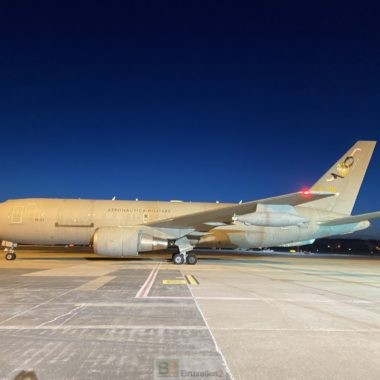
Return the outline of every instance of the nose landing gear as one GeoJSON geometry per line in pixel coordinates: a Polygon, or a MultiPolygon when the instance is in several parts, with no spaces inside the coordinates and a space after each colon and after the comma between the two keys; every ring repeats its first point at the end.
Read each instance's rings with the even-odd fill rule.
{"type": "Polygon", "coordinates": [[[1,245],[6,248],[4,249],[5,255],[5,259],[9,261],[11,260],[15,260],[16,258],[15,248],[17,247],[17,243],[15,243],[7,241],[2,241],[1,245]]]}

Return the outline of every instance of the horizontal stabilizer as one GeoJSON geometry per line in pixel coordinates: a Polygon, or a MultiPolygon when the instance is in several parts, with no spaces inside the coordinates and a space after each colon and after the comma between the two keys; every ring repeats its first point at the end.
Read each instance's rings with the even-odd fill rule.
{"type": "Polygon", "coordinates": [[[332,226],[341,225],[345,224],[358,223],[362,221],[368,221],[374,219],[380,218],[380,211],[376,211],[378,212],[374,212],[363,214],[352,216],[345,217],[331,220],[326,222],[321,222],[320,225],[327,226],[332,226]]]}
{"type": "Polygon", "coordinates": [[[292,242],[280,245],[278,246],[281,247],[297,247],[301,246],[310,245],[314,243],[316,239],[309,239],[311,240],[296,242],[292,242]]]}
{"type": "Polygon", "coordinates": [[[203,231],[207,231],[215,227],[215,225],[206,223],[215,222],[230,223],[234,214],[241,215],[255,212],[258,204],[279,205],[287,205],[294,206],[329,197],[336,195],[336,193],[316,191],[303,191],[274,197],[223,207],[219,207],[210,210],[194,213],[184,215],[168,219],[151,222],[146,224],[153,227],[172,228],[194,228],[203,231]],[[201,225],[202,229],[198,229],[201,225]]]}

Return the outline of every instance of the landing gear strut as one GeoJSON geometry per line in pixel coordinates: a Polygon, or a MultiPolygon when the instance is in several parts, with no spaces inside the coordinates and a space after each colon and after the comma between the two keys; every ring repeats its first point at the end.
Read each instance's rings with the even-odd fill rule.
{"type": "Polygon", "coordinates": [[[15,260],[16,258],[15,248],[17,247],[17,243],[15,243],[7,241],[2,241],[1,245],[6,248],[4,249],[5,255],[5,259],[9,261],[11,260],[15,260]]]}
{"type": "Polygon", "coordinates": [[[192,253],[187,253],[192,250],[193,250],[193,246],[190,242],[186,236],[183,237],[178,239],[172,245],[172,246],[177,248],[176,252],[172,255],[172,262],[177,265],[179,265],[185,263],[191,265],[192,265],[196,264],[197,260],[196,256],[192,253]]]}

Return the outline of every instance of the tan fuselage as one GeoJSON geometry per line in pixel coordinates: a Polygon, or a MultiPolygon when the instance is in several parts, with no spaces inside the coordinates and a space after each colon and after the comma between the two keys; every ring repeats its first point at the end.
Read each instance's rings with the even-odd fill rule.
{"type": "Polygon", "coordinates": [[[208,210],[223,205],[215,203],[202,203],[180,202],[97,200],[67,199],[25,199],[9,200],[0,204],[0,239],[27,244],[66,244],[70,243],[86,245],[90,243],[96,229],[102,227],[143,225],[158,220],[166,219],[195,212],[208,210]]]}
{"type": "MultiPolygon", "coordinates": [[[[0,239],[23,244],[70,244],[87,245],[91,244],[94,233],[99,227],[117,227],[142,225],[159,220],[167,219],[221,207],[229,206],[232,204],[179,202],[90,200],[72,199],[32,199],[25,199],[9,200],[0,204],[0,239]]],[[[274,246],[294,242],[298,242],[330,235],[337,233],[346,233],[355,230],[354,225],[344,229],[321,228],[317,222],[321,220],[332,219],[339,216],[322,210],[307,208],[300,206],[296,208],[298,214],[311,221],[303,226],[277,227],[261,227],[237,223],[214,227],[195,244],[199,246],[234,248],[249,248],[274,246]]]]}

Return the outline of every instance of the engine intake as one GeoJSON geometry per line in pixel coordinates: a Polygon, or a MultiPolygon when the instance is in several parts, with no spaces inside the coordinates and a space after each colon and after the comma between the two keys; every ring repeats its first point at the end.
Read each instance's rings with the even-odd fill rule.
{"type": "Polygon", "coordinates": [[[101,255],[112,256],[118,256],[122,257],[127,256],[137,256],[139,252],[144,252],[167,249],[169,244],[167,239],[163,237],[154,236],[155,230],[142,229],[138,227],[103,227],[98,229],[97,229],[93,237],[93,242],[94,252],[101,255]]]}

